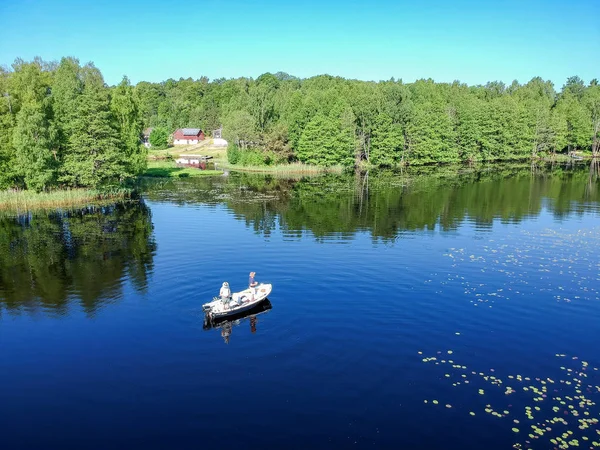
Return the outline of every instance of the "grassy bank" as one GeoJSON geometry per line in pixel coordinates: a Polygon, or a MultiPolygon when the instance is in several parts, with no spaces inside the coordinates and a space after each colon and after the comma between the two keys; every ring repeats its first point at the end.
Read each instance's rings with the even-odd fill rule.
{"type": "Polygon", "coordinates": [[[259,173],[281,175],[311,175],[327,173],[340,173],[345,169],[341,166],[334,166],[328,167],[309,165],[301,163],[292,163],[290,164],[284,164],[268,166],[246,166],[223,164],[223,167],[231,171],[244,172],[259,173]]]}
{"type": "Polygon", "coordinates": [[[148,167],[142,176],[148,177],[169,178],[178,178],[197,177],[221,175],[223,172],[219,170],[202,170],[195,168],[183,168],[177,167],[175,162],[170,160],[155,160],[153,161],[148,161],[148,167]]]}
{"type": "Polygon", "coordinates": [[[12,213],[22,213],[27,211],[65,209],[72,209],[82,207],[91,204],[108,204],[112,202],[129,198],[131,194],[129,190],[116,190],[113,192],[102,192],[97,190],[83,189],[71,189],[37,193],[33,191],[0,191],[0,211],[12,213]]]}
{"type": "Polygon", "coordinates": [[[222,147],[215,147],[203,143],[203,144],[176,146],[158,150],[151,148],[148,153],[148,161],[156,160],[175,159],[181,156],[186,156],[192,154],[198,154],[212,157],[213,161],[222,162],[227,161],[226,148],[222,147]]]}

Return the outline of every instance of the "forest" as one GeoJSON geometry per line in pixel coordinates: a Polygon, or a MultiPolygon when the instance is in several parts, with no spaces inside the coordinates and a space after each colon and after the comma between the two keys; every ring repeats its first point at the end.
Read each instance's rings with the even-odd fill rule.
{"type": "Polygon", "coordinates": [[[466,162],[470,163],[538,158],[562,152],[584,151],[600,157],[600,86],[596,78],[588,83],[576,76],[570,77],[558,92],[552,82],[536,77],[524,84],[493,81],[484,85],[470,86],[459,82],[437,83],[430,79],[406,83],[401,80],[370,82],[323,75],[302,79],[283,73],[266,73],[256,78],[218,79],[171,79],[158,83],[142,82],[132,85],[126,76],[117,86],[108,86],[94,64],[81,65],[76,58],[64,58],[59,62],[16,60],[11,68],[0,68],[0,186],[43,190],[54,187],[100,186],[134,179],[146,166],[146,150],[139,144],[143,127],[153,127],[150,142],[159,147],[166,145],[169,134],[179,127],[201,128],[208,134],[222,126],[223,137],[229,141],[228,157],[231,164],[281,164],[297,161],[318,166],[381,167],[466,162]]]}
{"type": "Polygon", "coordinates": [[[37,58],[30,62],[17,59],[10,69],[0,69],[0,175],[0,189],[14,188],[44,191],[55,188],[100,187],[122,185],[134,179],[146,166],[146,150],[139,142],[144,118],[139,114],[137,95],[133,86],[125,79],[118,86],[108,87],[99,69],[90,63],[82,66],[75,58],[64,58],[59,62],[45,62],[37,58]]]}
{"type": "Polygon", "coordinates": [[[595,79],[587,85],[578,76],[570,77],[558,93],[552,83],[536,77],[522,86],[516,81],[507,86],[500,82],[490,82],[483,86],[469,86],[459,83],[436,83],[432,80],[421,80],[406,84],[401,81],[364,82],[323,75],[307,79],[299,79],[283,73],[272,74],[266,73],[254,80],[247,78],[224,80],[193,79],[168,80],[162,83],[139,82],[136,87],[145,124],[168,130],[191,125],[210,131],[223,125],[224,137],[239,148],[239,152],[259,154],[251,162],[282,162],[298,160],[307,164],[348,166],[366,164],[373,166],[511,160],[545,156],[559,152],[582,150],[600,154],[600,87],[595,79]]]}

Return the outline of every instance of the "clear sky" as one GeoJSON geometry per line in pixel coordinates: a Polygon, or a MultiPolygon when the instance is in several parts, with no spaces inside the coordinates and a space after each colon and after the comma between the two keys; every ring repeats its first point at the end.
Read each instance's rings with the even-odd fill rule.
{"type": "Polygon", "coordinates": [[[100,1],[0,0],[0,65],[10,65],[17,56],[30,60],[36,55],[48,60],[58,60],[62,56],[75,56],[83,63],[92,61],[100,68],[109,84],[116,84],[125,74],[134,82],[206,76],[210,78],[248,76],[255,77],[265,72],[283,71],[303,78],[324,73],[363,80],[402,79],[408,83],[421,77],[443,82],[458,80],[471,84],[478,84],[493,80],[525,82],[537,75],[552,80],[559,89],[569,75],[579,75],[586,83],[600,76],[600,0],[472,1],[460,0],[400,1],[396,0],[352,1],[335,0],[277,1],[232,0],[184,1],[147,0],[143,1],[109,0],[100,1]]]}

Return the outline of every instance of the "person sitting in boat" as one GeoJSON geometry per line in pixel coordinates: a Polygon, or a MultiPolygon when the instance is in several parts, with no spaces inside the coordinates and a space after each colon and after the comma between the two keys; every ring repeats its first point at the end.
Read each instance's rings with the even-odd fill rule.
{"type": "Polygon", "coordinates": [[[231,296],[231,290],[230,290],[228,282],[224,282],[220,290],[220,297],[222,300],[226,300],[230,298],[231,296]]]}

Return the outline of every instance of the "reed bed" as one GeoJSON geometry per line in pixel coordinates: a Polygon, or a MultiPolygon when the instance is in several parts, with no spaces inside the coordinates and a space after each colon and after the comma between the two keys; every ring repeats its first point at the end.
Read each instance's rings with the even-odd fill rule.
{"type": "Polygon", "coordinates": [[[108,203],[129,198],[131,194],[130,190],[121,189],[110,191],[102,191],[86,189],[71,189],[39,193],[31,191],[21,190],[0,191],[0,211],[22,213],[22,212],[40,210],[69,209],[85,206],[91,204],[108,203]]]}
{"type": "Polygon", "coordinates": [[[228,170],[240,172],[247,172],[271,174],[284,175],[308,175],[330,173],[342,173],[344,169],[343,166],[333,166],[327,167],[304,164],[305,163],[291,163],[269,166],[250,166],[224,165],[228,170]]]}

